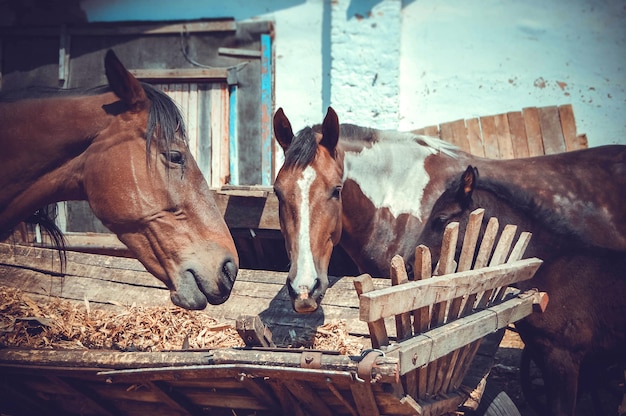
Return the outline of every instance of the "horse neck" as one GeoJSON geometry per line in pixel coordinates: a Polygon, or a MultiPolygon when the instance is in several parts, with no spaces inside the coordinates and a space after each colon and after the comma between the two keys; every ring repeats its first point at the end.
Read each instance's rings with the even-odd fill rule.
{"type": "Polygon", "coordinates": [[[436,199],[445,189],[446,182],[451,175],[458,170],[459,162],[451,157],[436,153],[430,148],[416,144],[414,141],[380,141],[358,151],[346,151],[344,158],[344,189],[342,193],[343,225],[341,244],[355,262],[361,271],[379,275],[388,273],[389,262],[396,253],[407,259],[412,255],[423,225],[436,199]],[[445,165],[446,169],[438,168],[445,165]]]}
{"type": "Polygon", "coordinates": [[[491,191],[476,189],[472,197],[474,208],[486,208],[484,222],[493,216],[498,219],[501,229],[508,224],[517,226],[518,233],[526,231],[532,233],[529,245],[525,253],[525,257],[538,257],[544,260],[550,260],[555,257],[581,247],[578,237],[568,233],[567,225],[556,224],[556,219],[548,217],[540,218],[551,214],[542,211],[538,208],[532,208],[534,212],[530,212],[528,206],[521,208],[518,203],[498,196],[491,191]]]}
{"type": "Polygon", "coordinates": [[[5,229],[20,221],[23,214],[31,212],[49,203],[71,199],[85,199],[81,189],[82,156],[93,140],[111,122],[112,116],[104,115],[102,106],[117,100],[111,92],[103,95],[82,97],[77,96],[36,100],[27,100],[10,103],[0,104],[0,125],[4,126],[0,134],[0,144],[5,150],[1,159],[0,187],[4,190],[0,196],[0,229],[5,229]]]}

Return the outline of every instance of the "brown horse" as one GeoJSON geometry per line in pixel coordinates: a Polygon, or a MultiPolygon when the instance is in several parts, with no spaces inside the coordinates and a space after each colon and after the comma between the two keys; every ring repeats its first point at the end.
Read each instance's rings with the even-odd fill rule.
{"type": "Polygon", "coordinates": [[[105,58],[105,69],[109,85],[90,90],[55,90],[33,95],[33,91],[23,92],[29,97],[7,96],[0,98],[0,234],[5,233],[43,205],[66,200],[87,200],[96,216],[131,250],[147,269],[170,289],[172,302],[186,309],[204,309],[208,303],[219,304],[228,299],[238,271],[238,259],[233,240],[204,179],[189,150],[182,117],[174,102],[162,92],[147,84],[141,83],[128,72],[113,52],[109,51],[105,58]]]}
{"type": "MultiPolygon", "coordinates": [[[[459,222],[459,233],[463,235],[471,211],[479,207],[485,209],[484,224],[491,217],[497,217],[500,223],[518,225],[518,229],[532,232],[532,239],[526,251],[527,256],[540,258],[545,261],[533,279],[518,284],[520,289],[525,290],[535,287],[550,294],[550,302],[544,314],[534,314],[516,324],[528,352],[541,369],[544,377],[547,409],[540,409],[541,414],[558,415],[574,415],[581,363],[608,362],[626,363],[626,253],[592,246],[585,235],[557,212],[543,208],[536,195],[516,186],[491,178],[478,178],[478,170],[470,166],[461,176],[453,181],[435,204],[418,241],[431,249],[434,261],[439,258],[444,228],[452,221],[459,222]]],[[[608,172],[619,173],[618,165],[602,167],[608,172]]],[[[462,246],[460,241],[457,250],[457,260],[462,246]]],[[[571,177],[570,185],[575,186],[576,179],[571,177]]],[[[562,166],[566,172],[572,167],[562,166]]],[[[530,171],[521,175],[535,175],[530,171]]],[[[583,164],[580,169],[587,169],[583,164]]]]}
{"type": "Polygon", "coordinates": [[[482,172],[512,183],[534,194],[539,206],[556,212],[577,232],[587,236],[590,243],[600,247],[626,251],[626,146],[611,146],[542,157],[502,161],[473,157],[440,140],[408,133],[385,131],[339,123],[336,113],[330,107],[322,125],[304,128],[294,137],[290,122],[280,108],[274,116],[274,131],[277,140],[285,152],[285,162],[278,173],[274,187],[279,203],[281,228],[291,262],[287,283],[295,311],[306,313],[315,311],[328,285],[328,265],[333,245],[340,244],[355,262],[361,272],[377,276],[388,276],[388,268],[392,257],[399,253],[410,266],[424,221],[451,178],[469,164],[477,165],[482,172]]]}

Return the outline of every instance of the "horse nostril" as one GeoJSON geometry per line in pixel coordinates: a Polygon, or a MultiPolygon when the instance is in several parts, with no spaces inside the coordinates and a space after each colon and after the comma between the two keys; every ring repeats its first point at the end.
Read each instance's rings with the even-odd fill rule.
{"type": "Polygon", "coordinates": [[[238,272],[238,268],[234,261],[231,260],[233,259],[229,259],[224,262],[222,266],[222,270],[223,274],[227,277],[230,282],[230,283],[234,283],[238,272]]]}
{"type": "Polygon", "coordinates": [[[318,290],[321,286],[321,282],[319,278],[316,278],[314,284],[314,285],[310,292],[312,294],[318,290]]]}

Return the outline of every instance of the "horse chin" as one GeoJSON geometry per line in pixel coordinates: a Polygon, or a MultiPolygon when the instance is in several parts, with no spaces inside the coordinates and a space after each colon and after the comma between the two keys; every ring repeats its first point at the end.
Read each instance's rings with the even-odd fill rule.
{"type": "Polygon", "coordinates": [[[314,312],[318,309],[319,305],[317,301],[311,297],[305,296],[300,295],[294,300],[292,304],[294,311],[300,314],[310,314],[314,312]]]}
{"type": "Polygon", "coordinates": [[[200,290],[172,290],[170,294],[171,301],[176,305],[182,308],[189,310],[201,310],[205,309],[208,303],[207,298],[200,290]]]}

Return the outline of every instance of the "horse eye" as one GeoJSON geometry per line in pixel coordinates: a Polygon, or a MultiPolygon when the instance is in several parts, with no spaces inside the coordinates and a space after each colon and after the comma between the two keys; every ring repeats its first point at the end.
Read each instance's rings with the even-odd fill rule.
{"type": "Polygon", "coordinates": [[[339,199],[341,194],[342,187],[340,186],[338,186],[334,188],[331,196],[332,199],[339,199]]]}
{"type": "Polygon", "coordinates": [[[178,151],[170,150],[172,151],[164,152],[163,154],[168,161],[172,163],[181,165],[184,164],[184,157],[182,153],[178,151]]]}
{"type": "Polygon", "coordinates": [[[446,223],[449,219],[449,217],[445,215],[440,215],[435,218],[434,219],[432,225],[433,229],[438,230],[443,230],[446,224],[446,223]]]}

